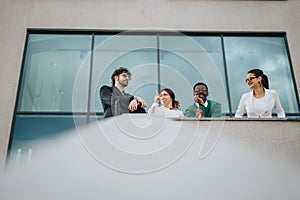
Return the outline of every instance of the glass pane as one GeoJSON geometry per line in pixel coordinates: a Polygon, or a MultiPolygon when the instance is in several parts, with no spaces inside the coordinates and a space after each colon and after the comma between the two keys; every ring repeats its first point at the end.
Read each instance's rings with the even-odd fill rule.
{"type": "Polygon", "coordinates": [[[140,97],[146,100],[148,104],[152,103],[154,94],[157,89],[157,59],[156,40],[156,36],[119,35],[114,36],[95,36],[95,46],[93,64],[93,68],[91,96],[91,112],[104,112],[100,100],[99,91],[102,85],[112,85],[111,76],[114,70],[122,66],[127,68],[132,72],[132,77],[128,87],[125,88],[126,92],[140,97]]]}
{"type": "Polygon", "coordinates": [[[24,162],[28,159],[28,156],[34,156],[38,151],[42,144],[48,141],[58,140],[57,136],[62,136],[75,127],[75,123],[77,127],[78,126],[86,124],[86,116],[77,116],[67,115],[69,116],[53,115],[49,116],[43,115],[17,115],[16,117],[13,135],[11,147],[10,152],[10,163],[13,164],[24,162]],[[33,155],[27,155],[31,153],[33,155]],[[74,122],[76,118],[76,123],[74,122]]]}
{"type": "Polygon", "coordinates": [[[91,45],[91,36],[83,35],[61,35],[33,34],[29,34],[24,67],[23,79],[20,100],[18,110],[21,111],[43,111],[47,112],[56,111],[86,111],[87,101],[87,96],[89,65],[89,56],[91,45]],[[73,87],[79,68],[81,75],[81,88],[80,93],[73,93],[73,87]],[[76,109],[73,109],[73,104],[75,103],[76,109]],[[71,101],[77,98],[76,102],[71,101]]]}
{"type": "Polygon", "coordinates": [[[235,112],[242,94],[251,90],[245,82],[245,80],[247,73],[250,69],[258,68],[264,71],[264,73],[269,77],[269,88],[277,91],[283,107],[286,113],[298,113],[298,108],[295,93],[295,87],[292,80],[291,67],[288,58],[286,50],[285,42],[283,37],[225,37],[224,39],[229,80],[233,113],[235,112]]]}
{"type": "Polygon", "coordinates": [[[193,87],[195,83],[200,82],[206,83],[209,89],[209,94],[208,99],[214,100],[222,103],[222,113],[228,112],[228,104],[226,94],[224,72],[221,43],[220,37],[208,37],[200,36],[196,37],[178,36],[162,36],[160,39],[160,44],[161,52],[160,56],[161,62],[161,82],[162,88],[167,87],[171,88],[175,93],[178,99],[181,103],[181,110],[185,110],[190,105],[194,103],[193,92],[193,87]]]}

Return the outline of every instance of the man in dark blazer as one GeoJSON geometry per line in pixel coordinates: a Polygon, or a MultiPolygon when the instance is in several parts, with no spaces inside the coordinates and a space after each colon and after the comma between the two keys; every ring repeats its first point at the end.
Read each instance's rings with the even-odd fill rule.
{"type": "Polygon", "coordinates": [[[131,78],[131,74],[127,68],[122,67],[115,70],[111,77],[112,82],[112,86],[103,85],[100,89],[100,95],[101,101],[104,111],[104,118],[112,117],[113,116],[120,115],[124,113],[144,113],[146,112],[144,108],[147,106],[146,102],[141,98],[124,92],[124,88],[127,87],[131,78]]]}

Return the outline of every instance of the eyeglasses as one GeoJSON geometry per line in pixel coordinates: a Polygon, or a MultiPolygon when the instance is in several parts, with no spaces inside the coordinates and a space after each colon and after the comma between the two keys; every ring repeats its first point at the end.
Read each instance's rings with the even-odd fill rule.
{"type": "Polygon", "coordinates": [[[246,84],[248,81],[252,81],[254,79],[258,77],[248,77],[250,78],[245,79],[246,84]]]}
{"type": "Polygon", "coordinates": [[[205,89],[198,89],[194,91],[194,93],[207,92],[209,90],[205,89]]]}
{"type": "Polygon", "coordinates": [[[131,80],[131,76],[126,74],[122,74],[119,76],[122,76],[124,78],[129,78],[127,79],[131,80]]]}
{"type": "Polygon", "coordinates": [[[200,88],[202,87],[197,87],[196,89],[195,87],[194,93],[205,92],[209,91],[204,87],[200,88]]]}

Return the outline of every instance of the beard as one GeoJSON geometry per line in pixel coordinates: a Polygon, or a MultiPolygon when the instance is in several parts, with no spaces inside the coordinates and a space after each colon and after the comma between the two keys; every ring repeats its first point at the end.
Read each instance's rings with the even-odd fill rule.
{"type": "Polygon", "coordinates": [[[120,81],[120,79],[117,79],[118,84],[122,86],[124,88],[128,86],[129,81],[123,80],[124,81],[120,81]]]}
{"type": "Polygon", "coordinates": [[[124,88],[128,86],[128,82],[120,82],[120,83],[124,88]]]}

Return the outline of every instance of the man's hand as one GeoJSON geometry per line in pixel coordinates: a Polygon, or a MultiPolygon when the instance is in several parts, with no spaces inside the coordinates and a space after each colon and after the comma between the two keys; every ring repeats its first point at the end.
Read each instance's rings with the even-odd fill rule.
{"type": "Polygon", "coordinates": [[[202,110],[198,108],[199,109],[195,109],[194,111],[196,115],[198,118],[202,118],[203,116],[203,111],[202,110]]]}
{"type": "Polygon", "coordinates": [[[204,103],[205,103],[203,99],[201,98],[196,94],[194,96],[194,101],[200,104],[200,105],[204,105],[204,103]]]}
{"type": "Polygon", "coordinates": [[[147,105],[146,101],[141,98],[137,96],[129,103],[128,109],[132,112],[136,110],[137,110],[138,106],[138,102],[139,103],[141,104],[141,108],[143,108],[147,107],[147,105]]]}
{"type": "Polygon", "coordinates": [[[143,108],[147,107],[147,105],[146,101],[141,98],[137,96],[135,98],[140,104],[141,102],[141,108],[143,108]]]}
{"type": "Polygon", "coordinates": [[[136,110],[137,110],[138,103],[137,100],[133,99],[129,104],[128,109],[132,112],[136,110]]]}

